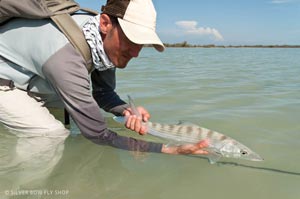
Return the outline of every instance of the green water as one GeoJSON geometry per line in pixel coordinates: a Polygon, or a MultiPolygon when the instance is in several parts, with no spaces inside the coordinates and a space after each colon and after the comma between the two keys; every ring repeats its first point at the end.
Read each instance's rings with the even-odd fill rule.
{"type": "MultiPolygon", "coordinates": [[[[158,53],[146,47],[141,53],[139,58],[132,61],[127,69],[118,71],[117,91],[125,100],[128,93],[135,99],[135,103],[146,107],[152,113],[152,121],[164,123],[176,123],[181,120],[218,131],[236,139],[248,146],[264,158],[264,162],[253,162],[235,159],[221,159],[220,164],[212,165],[204,158],[158,154],[128,152],[106,146],[95,145],[79,135],[69,136],[64,144],[57,144],[54,152],[43,152],[31,159],[17,159],[16,154],[18,143],[23,142],[4,128],[0,126],[0,198],[65,198],[80,199],[84,198],[127,199],[157,199],[221,198],[228,199],[264,199],[268,198],[277,199],[300,199],[300,77],[300,49],[168,49],[163,53],[158,53]]],[[[121,125],[114,123],[109,114],[105,114],[110,128],[121,134],[131,135],[141,139],[156,141],[156,138],[148,136],[141,137],[123,129],[121,125]]]]}

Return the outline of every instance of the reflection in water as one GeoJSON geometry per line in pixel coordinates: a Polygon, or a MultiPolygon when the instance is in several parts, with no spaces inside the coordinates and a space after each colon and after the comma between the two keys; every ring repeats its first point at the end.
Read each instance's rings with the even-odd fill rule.
{"type": "Polygon", "coordinates": [[[73,135],[68,138],[65,143],[65,148],[63,157],[51,174],[51,181],[43,186],[40,186],[41,190],[45,187],[52,190],[70,190],[69,198],[86,198],[88,194],[88,198],[113,198],[120,194],[120,185],[126,183],[127,179],[130,175],[130,173],[127,169],[123,167],[119,159],[118,152],[117,154],[118,149],[112,149],[111,147],[95,145],[95,144],[80,136],[73,135]]]}
{"type": "Polygon", "coordinates": [[[64,142],[68,134],[67,129],[62,132],[57,132],[53,133],[49,132],[49,134],[53,134],[60,135],[51,137],[45,136],[27,136],[23,133],[13,132],[11,134],[6,130],[2,130],[0,126],[0,175],[1,179],[0,184],[1,192],[8,190],[18,189],[28,184],[34,185],[35,184],[41,184],[49,175],[55,166],[59,161],[61,159],[64,147],[64,142]]]}
{"type": "Polygon", "coordinates": [[[70,136],[66,141],[63,156],[52,172],[46,184],[33,188],[37,189],[64,190],[69,190],[69,198],[94,198],[145,198],[145,195],[151,196],[151,198],[159,198],[159,194],[165,189],[157,183],[152,183],[161,181],[156,174],[147,176],[144,175],[150,172],[160,173],[163,169],[157,167],[156,163],[148,160],[151,155],[125,151],[108,146],[96,145],[81,136],[70,136]],[[151,188],[156,188],[154,193],[151,188]]]}

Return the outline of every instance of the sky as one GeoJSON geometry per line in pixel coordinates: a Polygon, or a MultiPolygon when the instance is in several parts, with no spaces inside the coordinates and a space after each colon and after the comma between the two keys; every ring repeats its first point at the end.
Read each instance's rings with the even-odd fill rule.
{"type": "MultiPolygon", "coordinates": [[[[186,41],[191,44],[205,45],[209,44],[222,45],[300,45],[300,0],[153,0],[154,5],[157,13],[157,21],[156,30],[159,36],[164,43],[178,43],[186,41]]],[[[99,11],[101,6],[105,4],[107,0],[76,0],[81,6],[92,8],[99,11]]]]}

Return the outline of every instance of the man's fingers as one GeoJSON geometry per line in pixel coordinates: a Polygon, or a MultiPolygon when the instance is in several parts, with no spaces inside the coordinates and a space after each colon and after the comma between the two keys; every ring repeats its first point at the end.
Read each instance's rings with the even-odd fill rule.
{"type": "Polygon", "coordinates": [[[138,117],[134,115],[131,115],[127,120],[125,125],[126,127],[127,128],[140,134],[143,135],[147,133],[147,127],[142,124],[141,118],[138,117]]]}
{"type": "Polygon", "coordinates": [[[130,109],[126,109],[123,113],[123,115],[128,117],[129,115],[130,117],[131,113],[130,109]]]}
{"type": "Polygon", "coordinates": [[[134,130],[133,128],[133,130],[140,134],[142,133],[140,133],[141,129],[141,119],[139,118],[135,118],[134,130]]]}
{"type": "Polygon", "coordinates": [[[142,119],[145,123],[146,122],[150,119],[150,115],[148,111],[144,108],[142,107],[137,107],[138,112],[139,112],[142,117],[142,119]]]}
{"type": "Polygon", "coordinates": [[[193,151],[193,153],[191,154],[198,155],[206,155],[210,153],[204,150],[200,149],[199,150],[193,151]]]}
{"type": "Polygon", "coordinates": [[[205,148],[209,146],[209,140],[205,139],[206,140],[202,140],[195,145],[199,148],[205,148]]]}
{"type": "Polygon", "coordinates": [[[135,114],[134,116],[131,117],[130,128],[131,130],[135,130],[136,118],[135,114]]]}
{"type": "Polygon", "coordinates": [[[132,117],[129,116],[129,118],[128,116],[125,124],[126,128],[130,129],[131,121],[132,117]]]}
{"type": "Polygon", "coordinates": [[[209,144],[208,140],[203,140],[195,144],[189,144],[183,145],[177,149],[177,152],[180,154],[190,154],[201,155],[208,154],[208,152],[204,149],[209,146],[209,144]]]}
{"type": "Polygon", "coordinates": [[[140,134],[144,135],[148,133],[148,129],[147,126],[142,124],[142,126],[141,124],[140,134]]]}

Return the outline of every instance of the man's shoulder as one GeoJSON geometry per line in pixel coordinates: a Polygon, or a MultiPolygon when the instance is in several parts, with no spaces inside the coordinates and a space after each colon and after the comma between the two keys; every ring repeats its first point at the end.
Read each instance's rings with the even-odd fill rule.
{"type": "Polygon", "coordinates": [[[90,17],[94,17],[94,15],[87,13],[74,13],[72,16],[72,17],[77,24],[81,27],[87,22],[90,17]]]}

